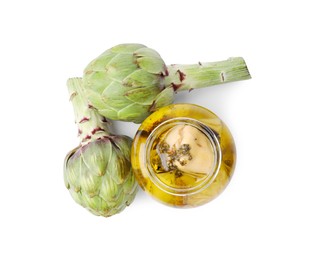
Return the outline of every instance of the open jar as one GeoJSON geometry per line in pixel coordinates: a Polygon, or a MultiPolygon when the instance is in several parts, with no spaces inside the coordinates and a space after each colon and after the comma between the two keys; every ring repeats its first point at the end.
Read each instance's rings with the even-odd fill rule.
{"type": "Polygon", "coordinates": [[[132,146],[131,159],[133,170],[137,180],[142,189],[161,202],[170,206],[181,207],[192,207],[201,205],[210,201],[219,195],[225,188],[229,182],[234,171],[236,159],[236,152],[233,138],[227,127],[220,118],[206,108],[191,104],[174,104],[159,109],[148,117],[141,125],[134,138],[132,146]]]}

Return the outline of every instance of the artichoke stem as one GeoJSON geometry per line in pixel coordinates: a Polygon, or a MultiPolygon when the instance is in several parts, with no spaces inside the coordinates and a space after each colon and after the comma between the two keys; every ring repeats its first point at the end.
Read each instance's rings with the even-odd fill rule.
{"type": "Polygon", "coordinates": [[[82,144],[86,144],[92,141],[96,140],[105,136],[110,136],[109,130],[109,126],[108,128],[109,123],[104,116],[99,115],[95,108],[92,107],[88,102],[85,95],[82,82],[82,78],[76,78],[72,78],[68,79],[67,84],[68,89],[70,97],[70,102],[71,100],[74,110],[75,118],[75,122],[78,127],[78,134],[80,138],[82,144]]]}
{"type": "Polygon", "coordinates": [[[165,79],[165,86],[172,86],[176,92],[180,91],[189,90],[211,86],[235,81],[250,79],[251,77],[246,64],[242,57],[234,57],[223,61],[203,63],[201,63],[190,65],[181,65],[175,64],[168,66],[168,70],[169,74],[165,79]]]}

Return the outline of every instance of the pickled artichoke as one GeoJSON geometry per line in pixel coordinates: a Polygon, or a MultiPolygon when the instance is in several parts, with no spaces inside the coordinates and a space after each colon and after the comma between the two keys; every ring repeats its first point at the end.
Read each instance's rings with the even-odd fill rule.
{"type": "Polygon", "coordinates": [[[133,201],[137,190],[137,185],[131,168],[130,157],[130,149],[132,140],[129,137],[110,134],[108,125],[109,123],[105,118],[97,113],[96,109],[91,106],[85,98],[82,87],[82,78],[73,78],[68,80],[68,87],[74,109],[76,123],[79,129],[78,131],[81,142],[79,146],[67,154],[64,163],[64,177],[65,185],[76,202],[87,209],[94,214],[108,217],[120,212],[133,201]]]}
{"type": "Polygon", "coordinates": [[[190,90],[235,81],[249,79],[250,75],[244,60],[241,57],[233,58],[223,61],[208,63],[200,63],[192,65],[175,65],[166,66],[159,54],[154,50],[147,47],[141,44],[120,44],[108,50],[92,61],[84,70],[83,82],[87,97],[92,105],[97,109],[100,114],[113,120],[132,121],[136,123],[140,123],[150,114],[158,108],[171,104],[174,100],[174,94],[179,91],[190,90]]]}

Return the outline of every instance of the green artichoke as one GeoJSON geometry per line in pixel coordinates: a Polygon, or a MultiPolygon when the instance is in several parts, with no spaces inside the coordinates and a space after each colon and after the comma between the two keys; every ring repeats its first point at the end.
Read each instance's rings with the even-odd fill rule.
{"type": "Polygon", "coordinates": [[[217,62],[207,63],[201,63],[190,65],[175,65],[166,66],[159,54],[154,50],[140,44],[120,44],[108,50],[92,61],[84,70],[83,82],[87,97],[92,105],[97,109],[100,114],[113,120],[132,121],[136,123],[140,123],[150,114],[158,108],[171,104],[174,100],[174,96],[175,92],[205,87],[240,80],[249,79],[250,75],[244,60],[240,57],[217,62]]]}
{"type": "Polygon", "coordinates": [[[79,128],[79,135],[82,143],[76,148],[69,152],[64,161],[64,181],[74,200],[94,214],[108,217],[120,212],[133,201],[137,190],[137,185],[131,168],[130,157],[130,149],[132,140],[126,136],[113,135],[109,133],[108,126],[109,122],[102,116],[97,113],[96,109],[89,105],[84,96],[81,78],[71,78],[67,83],[74,109],[76,122],[79,128]]]}

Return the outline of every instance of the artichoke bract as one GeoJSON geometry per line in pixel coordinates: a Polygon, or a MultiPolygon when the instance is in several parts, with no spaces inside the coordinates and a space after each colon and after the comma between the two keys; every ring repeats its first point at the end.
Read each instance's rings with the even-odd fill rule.
{"type": "Polygon", "coordinates": [[[133,201],[137,190],[137,185],[132,170],[130,160],[130,152],[132,140],[126,136],[114,135],[109,132],[109,122],[102,116],[97,113],[96,109],[89,105],[87,100],[84,95],[83,91],[81,78],[70,78],[67,83],[71,100],[74,108],[76,125],[78,125],[78,131],[81,142],[80,145],[68,153],[64,162],[64,177],[65,185],[76,202],[87,209],[94,214],[106,217],[111,216],[120,212],[133,201]]]}
{"type": "Polygon", "coordinates": [[[201,63],[190,65],[180,65],[174,64],[167,67],[161,57],[156,51],[141,44],[120,44],[108,50],[92,61],[89,64],[84,70],[83,81],[87,96],[92,106],[96,107],[100,114],[112,120],[131,121],[137,123],[142,122],[146,117],[159,108],[173,103],[174,99],[174,94],[179,91],[189,90],[235,81],[243,80],[251,78],[244,59],[240,57],[233,58],[223,61],[205,63],[201,63]]]}

